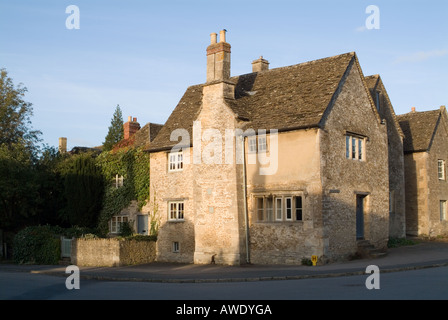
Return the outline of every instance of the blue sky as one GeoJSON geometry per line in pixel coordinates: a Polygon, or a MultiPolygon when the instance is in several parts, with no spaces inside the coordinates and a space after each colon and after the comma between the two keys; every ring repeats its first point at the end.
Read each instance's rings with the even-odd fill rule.
{"type": "Polygon", "coordinates": [[[42,131],[44,142],[56,147],[60,136],[68,137],[68,149],[77,146],[97,146],[102,144],[117,103],[122,108],[124,121],[129,116],[137,117],[141,125],[149,122],[164,123],[188,86],[205,82],[206,62],[205,50],[210,40],[209,34],[227,28],[227,40],[232,46],[232,76],[251,72],[251,62],[261,55],[270,62],[270,68],[282,67],[352,51],[356,52],[365,75],[380,74],[397,114],[407,113],[413,105],[420,111],[435,109],[448,104],[448,0],[404,1],[399,0],[285,1],[242,0],[212,1],[200,0],[194,1],[94,0],[1,0],[0,5],[0,68],[5,68],[16,84],[22,83],[29,89],[25,99],[34,104],[33,127],[42,131]],[[76,5],[80,11],[80,29],[66,29],[66,19],[71,15],[65,11],[68,5],[76,5]],[[372,14],[365,11],[370,4],[379,8],[379,29],[366,29],[366,20],[372,14]]]}

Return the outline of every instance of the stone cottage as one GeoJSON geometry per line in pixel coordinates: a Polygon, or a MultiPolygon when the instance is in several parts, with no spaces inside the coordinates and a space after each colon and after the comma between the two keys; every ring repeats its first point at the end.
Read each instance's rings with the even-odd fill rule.
{"type": "MultiPolygon", "coordinates": [[[[115,151],[126,148],[147,148],[154,139],[163,125],[152,123],[146,123],[142,128],[136,117],[129,116],[127,121],[123,125],[123,131],[124,135],[123,139],[115,145],[114,144],[113,151],[115,151]]],[[[148,213],[150,209],[148,204],[139,210],[137,201],[133,200],[129,206],[124,209],[118,214],[112,217],[109,223],[109,234],[111,237],[120,233],[120,228],[122,223],[130,223],[136,233],[146,235],[149,233],[149,217],[148,213]]],[[[122,187],[124,182],[124,177],[117,174],[111,183],[116,188],[122,187]]]]}
{"type": "MultiPolygon", "coordinates": [[[[211,33],[211,42],[206,51],[207,62],[206,83],[189,87],[147,150],[150,154],[150,197],[156,201],[155,209],[161,220],[157,244],[158,260],[205,264],[284,263],[300,264],[302,259],[316,255],[321,262],[344,258],[356,254],[360,241],[370,244],[380,250],[385,248],[389,237],[389,194],[401,180],[389,183],[388,140],[388,126],[394,126],[395,143],[400,144],[401,133],[394,120],[392,106],[388,103],[386,113],[380,113],[371,92],[381,91],[382,102],[388,100],[380,80],[373,83],[364,77],[356,54],[352,52],[286,67],[269,69],[269,62],[262,57],[252,62],[252,73],[231,77],[231,48],[224,29],[219,36],[211,33]]],[[[395,217],[393,224],[402,224],[402,217],[395,217]]],[[[403,215],[402,211],[396,210],[395,215],[403,215]]]]}
{"type": "Polygon", "coordinates": [[[448,185],[446,174],[446,162],[448,158],[448,121],[446,108],[442,106],[437,110],[418,112],[413,108],[411,112],[398,116],[399,123],[405,135],[404,144],[406,207],[406,234],[417,236],[424,235],[429,236],[448,235],[448,217],[447,213],[448,185]]]}
{"type": "Polygon", "coordinates": [[[404,133],[402,131],[385,87],[379,75],[373,75],[365,78],[366,83],[369,89],[376,108],[380,116],[387,124],[388,146],[389,193],[389,236],[393,238],[406,238],[405,191],[404,160],[403,145],[404,133]]]}

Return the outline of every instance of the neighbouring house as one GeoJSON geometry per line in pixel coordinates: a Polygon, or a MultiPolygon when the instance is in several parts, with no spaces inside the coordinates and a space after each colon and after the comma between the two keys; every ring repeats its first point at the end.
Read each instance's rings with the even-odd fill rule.
{"type": "Polygon", "coordinates": [[[387,123],[388,146],[389,193],[389,236],[392,238],[402,238],[406,237],[405,192],[404,158],[403,147],[403,143],[404,135],[402,131],[387,92],[380,76],[378,75],[373,75],[364,78],[369,89],[376,108],[381,118],[387,123]]]}
{"type": "Polygon", "coordinates": [[[448,234],[448,216],[447,212],[448,190],[448,184],[446,174],[446,166],[448,158],[448,121],[446,108],[442,106],[437,110],[418,112],[413,107],[411,112],[398,116],[399,123],[405,135],[404,142],[405,183],[406,197],[406,233],[414,236],[435,236],[448,234]]]}
{"type": "Polygon", "coordinates": [[[356,54],[352,52],[286,67],[269,69],[269,62],[262,57],[252,62],[252,73],[231,77],[230,59],[231,49],[224,29],[219,36],[213,32],[207,51],[206,83],[189,87],[147,150],[150,154],[150,198],[154,199],[160,221],[157,245],[157,260],[200,264],[289,263],[299,264],[314,255],[323,263],[355,255],[361,242],[385,251],[390,232],[401,235],[404,227],[403,210],[394,209],[391,216],[389,196],[395,190],[395,201],[402,202],[402,174],[390,183],[389,168],[399,171],[401,166],[389,163],[389,150],[401,145],[401,132],[381,81],[364,77],[356,54]],[[379,90],[385,108],[378,110],[374,94],[379,90]]]}
{"type": "MultiPolygon", "coordinates": [[[[141,127],[136,117],[129,116],[128,121],[123,124],[124,134],[124,139],[114,145],[112,152],[116,152],[121,149],[130,148],[148,148],[162,126],[161,124],[149,123],[141,127]]],[[[112,236],[120,234],[121,225],[124,223],[130,223],[133,229],[139,234],[148,235],[149,231],[149,217],[148,219],[149,206],[145,206],[140,209],[137,200],[132,200],[129,206],[125,208],[118,214],[113,216],[109,222],[109,234],[112,236]]],[[[124,183],[124,177],[117,173],[111,182],[114,188],[118,188],[122,187],[124,183]]]]}

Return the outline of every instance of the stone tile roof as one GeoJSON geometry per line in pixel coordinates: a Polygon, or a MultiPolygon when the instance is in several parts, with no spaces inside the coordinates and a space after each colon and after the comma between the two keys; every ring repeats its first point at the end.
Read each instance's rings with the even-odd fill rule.
{"type": "Polygon", "coordinates": [[[404,134],[404,139],[403,144],[404,152],[412,152],[427,151],[429,148],[438,122],[441,114],[441,110],[431,110],[433,111],[415,112],[415,111],[400,115],[397,116],[400,125],[404,134]]]}
{"type": "MultiPolygon", "coordinates": [[[[355,52],[351,52],[335,56],[286,67],[278,68],[256,73],[246,74],[229,79],[236,84],[235,91],[235,100],[226,100],[227,104],[234,112],[239,120],[245,121],[244,128],[261,129],[270,129],[287,130],[318,126],[322,121],[324,113],[332,100],[343,77],[351,63],[357,61],[355,52]]],[[[196,85],[188,88],[176,107],[157,136],[152,143],[148,151],[154,151],[171,148],[179,142],[170,140],[171,133],[174,129],[183,128],[189,131],[191,140],[193,122],[198,116],[202,102],[202,85],[196,85]]]]}

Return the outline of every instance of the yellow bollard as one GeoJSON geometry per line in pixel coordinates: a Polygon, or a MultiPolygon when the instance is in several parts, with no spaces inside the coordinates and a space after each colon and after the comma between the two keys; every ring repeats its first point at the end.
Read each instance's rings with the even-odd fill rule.
{"type": "Polygon", "coordinates": [[[316,255],[312,255],[311,259],[313,267],[314,266],[316,266],[318,257],[316,255]]]}

